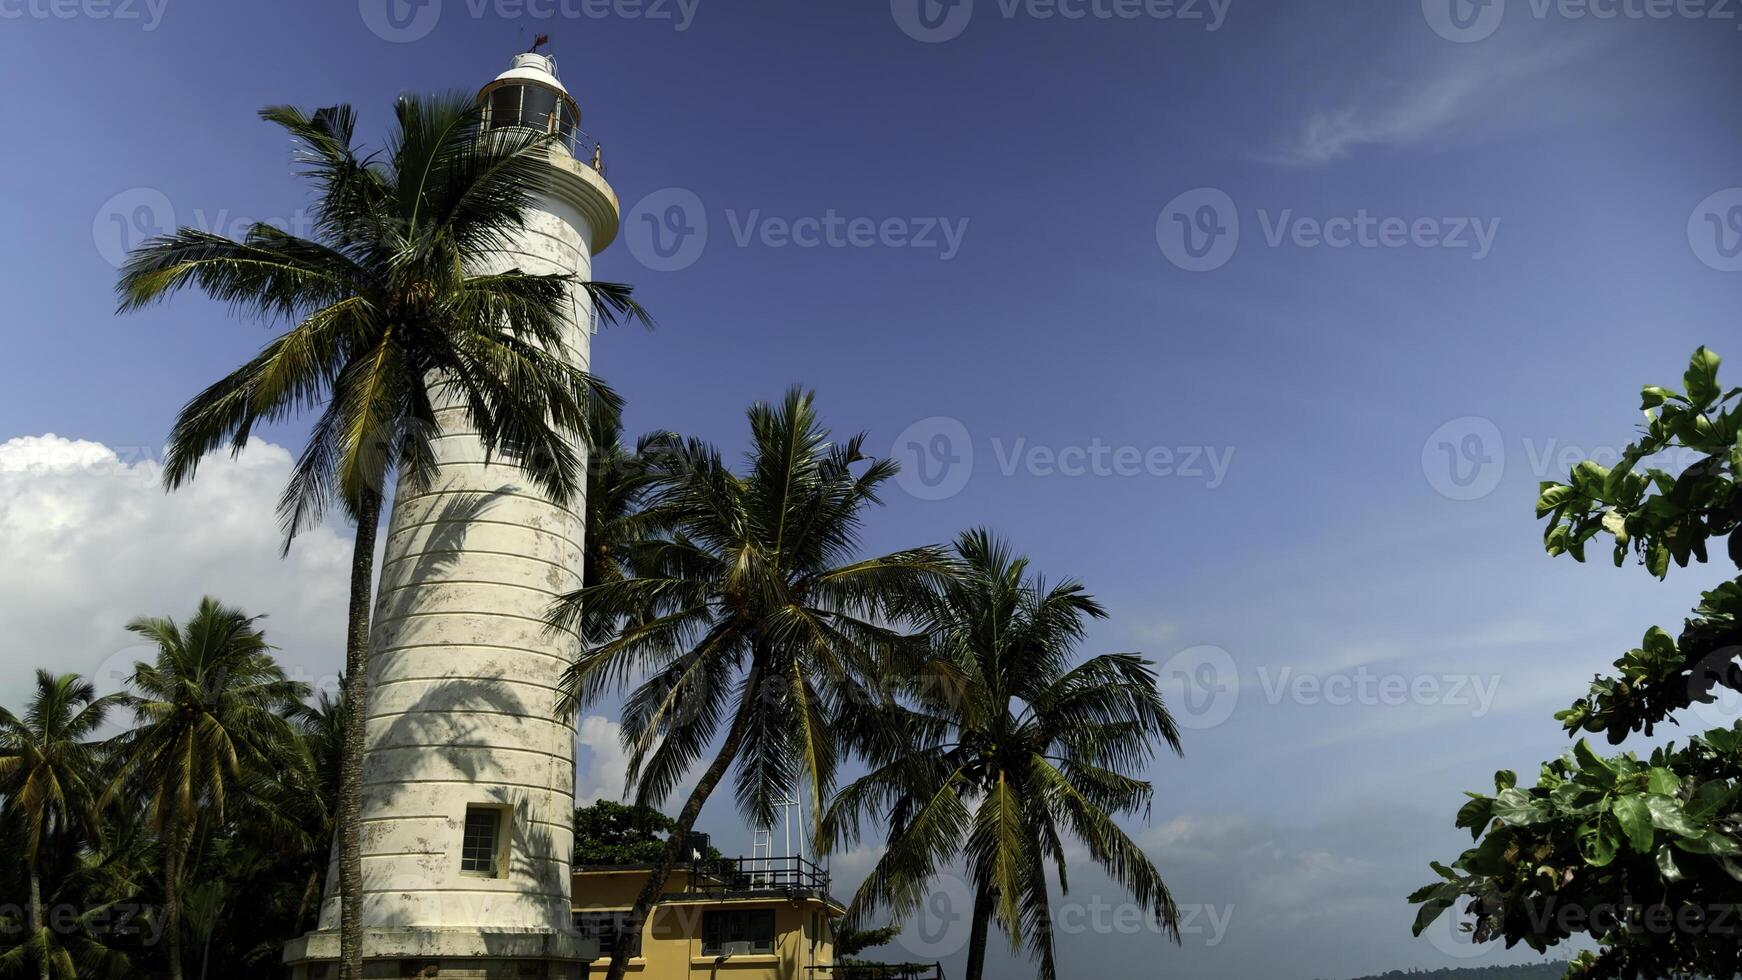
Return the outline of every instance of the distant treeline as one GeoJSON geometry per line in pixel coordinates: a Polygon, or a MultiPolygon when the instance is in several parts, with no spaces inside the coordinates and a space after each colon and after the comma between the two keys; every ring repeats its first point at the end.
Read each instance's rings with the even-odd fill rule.
{"type": "Polygon", "coordinates": [[[1452,968],[1429,970],[1395,970],[1370,977],[1357,978],[1357,980],[1559,980],[1565,972],[1567,964],[1560,959],[1537,963],[1516,965],[1496,965],[1467,968],[1452,968]]]}

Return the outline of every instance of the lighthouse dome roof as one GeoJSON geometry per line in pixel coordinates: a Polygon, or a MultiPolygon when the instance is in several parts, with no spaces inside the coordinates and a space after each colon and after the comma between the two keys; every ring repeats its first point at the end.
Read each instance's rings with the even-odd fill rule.
{"type": "Polygon", "coordinates": [[[514,82],[522,82],[542,85],[556,90],[566,96],[570,95],[558,77],[555,59],[548,55],[534,52],[528,52],[515,55],[510,68],[496,77],[493,83],[514,82]]]}

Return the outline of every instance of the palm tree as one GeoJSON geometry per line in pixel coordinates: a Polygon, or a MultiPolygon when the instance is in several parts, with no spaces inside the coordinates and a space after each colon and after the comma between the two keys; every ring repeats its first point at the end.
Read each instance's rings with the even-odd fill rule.
{"type": "Polygon", "coordinates": [[[22,719],[0,707],[0,794],[4,794],[5,816],[23,826],[23,856],[29,881],[28,946],[36,962],[39,980],[49,980],[52,972],[71,978],[75,966],[65,949],[52,942],[43,915],[41,861],[45,841],[63,842],[80,834],[92,841],[101,833],[95,783],[101,761],[100,746],[90,739],[117,700],[115,696],[98,697],[93,685],[76,674],[54,675],[40,668],[36,672],[36,690],[22,719]]]}
{"type": "Polygon", "coordinates": [[[260,113],[289,132],[317,194],[310,239],[256,223],[241,241],[187,227],[151,240],[131,256],[119,277],[120,310],[135,310],[189,287],[270,323],[290,324],[251,361],[197,395],[181,412],[173,429],[164,475],[170,489],[192,479],[202,457],[226,444],[239,453],[256,426],[319,407],[314,427],[279,506],[288,541],[336,500],[356,524],[346,642],[346,699],[360,709],[349,714],[340,801],[341,977],[360,977],[361,879],[359,840],[363,730],[374,547],[385,489],[394,477],[420,485],[429,478],[439,413],[452,409],[480,436],[488,455],[507,454],[549,497],[565,503],[581,488],[584,461],[573,440],[588,433],[590,417],[613,414],[621,404],[609,389],[561,355],[577,310],[572,291],[578,285],[607,324],[625,316],[649,323],[627,286],[520,272],[479,272],[485,257],[508,246],[543,184],[555,137],[516,127],[480,135],[478,110],[466,98],[401,98],[396,104],[397,130],[385,155],[361,155],[353,145],[356,113],[347,105],[307,113],[284,105],[260,113]]]}
{"type": "MultiPolygon", "coordinates": [[[[590,457],[587,478],[584,544],[582,556],[582,586],[589,587],[608,582],[620,582],[634,575],[631,563],[635,544],[647,536],[650,515],[641,507],[655,479],[648,458],[659,436],[645,436],[631,449],[622,443],[621,427],[616,420],[604,420],[598,427],[603,435],[590,457]]],[[[601,605],[582,609],[581,634],[591,642],[604,642],[617,624],[601,605]]]]}
{"type": "MultiPolygon", "coordinates": [[[[714,447],[663,436],[648,446],[647,536],[631,545],[632,578],[601,581],[562,598],[553,613],[553,627],[573,627],[590,614],[625,624],[616,635],[589,644],[564,680],[565,710],[584,705],[603,692],[639,680],[623,709],[622,723],[636,805],[657,808],[725,728],[723,737],[675,820],[666,846],[624,925],[635,935],[665,884],[703,805],[736,762],[735,798],[742,813],[756,825],[772,820],[772,805],[802,783],[820,800],[832,785],[836,758],[830,716],[877,668],[899,636],[873,620],[887,595],[950,569],[942,549],[920,548],[867,559],[854,559],[863,513],[897,466],[864,456],[861,435],[832,446],[815,413],[811,394],[794,389],[779,406],[757,404],[748,411],[752,438],[744,476],[730,471],[714,447]]],[[[614,950],[607,980],[622,980],[629,943],[614,950]]]]}
{"type": "Polygon", "coordinates": [[[847,739],[862,751],[872,771],[843,788],[825,815],[822,842],[850,846],[858,840],[863,816],[887,821],[887,850],[854,897],[849,925],[883,908],[900,920],[917,909],[933,876],[960,859],[975,891],[967,979],[981,978],[990,921],[1039,961],[1042,980],[1055,978],[1046,864],[1053,864],[1062,891],[1069,889],[1063,838],[1069,834],[1178,941],[1177,909],[1161,877],[1141,848],[1116,825],[1113,816],[1147,812],[1154,788],[1135,776],[1163,743],[1179,753],[1179,734],[1158,693],[1149,663],[1136,654],[1107,654],[1071,664],[1089,619],[1107,615],[1079,583],[1068,581],[1051,588],[1027,574],[1027,562],[988,532],[979,529],[962,534],[955,547],[967,574],[910,593],[892,608],[927,641],[901,703],[860,710],[847,739]]]}
{"type": "MultiPolygon", "coordinates": [[[[340,794],[344,760],[346,726],[350,715],[343,697],[321,689],[314,705],[296,719],[308,754],[310,767],[305,782],[298,780],[287,801],[295,811],[297,821],[306,833],[322,843],[322,848],[330,849],[336,828],[335,813],[340,794]]],[[[298,900],[293,921],[297,935],[304,932],[305,915],[318,923],[321,877],[327,864],[317,848],[317,862],[308,875],[298,900]]],[[[344,680],[341,676],[339,685],[342,692],[344,680]]]]}
{"type": "Polygon", "coordinates": [[[299,713],[308,685],[289,680],[273,658],[257,619],[207,597],[184,627],[169,619],[140,618],[127,627],[156,645],[155,663],[136,663],[125,700],[135,714],[137,726],[117,737],[114,750],[123,767],[109,792],[127,791],[128,798],[138,800],[161,845],[165,925],[170,980],[183,980],[180,882],[183,860],[200,816],[222,822],[230,797],[263,772],[307,766],[302,746],[287,716],[299,713]]]}

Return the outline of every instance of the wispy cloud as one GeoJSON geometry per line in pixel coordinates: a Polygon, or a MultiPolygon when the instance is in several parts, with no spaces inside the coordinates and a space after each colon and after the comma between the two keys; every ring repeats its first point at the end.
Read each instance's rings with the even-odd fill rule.
{"type": "Polygon", "coordinates": [[[1358,89],[1344,94],[1335,106],[1311,112],[1279,152],[1269,155],[1270,162],[1294,166],[1321,166],[1349,157],[1362,147],[1401,147],[1434,142],[1482,121],[1484,114],[1493,114],[1521,86],[1536,82],[1554,71],[1587,58],[1602,46],[1586,38],[1534,46],[1521,54],[1486,46],[1474,51],[1459,50],[1457,60],[1436,65],[1409,81],[1362,79],[1358,89]]]}

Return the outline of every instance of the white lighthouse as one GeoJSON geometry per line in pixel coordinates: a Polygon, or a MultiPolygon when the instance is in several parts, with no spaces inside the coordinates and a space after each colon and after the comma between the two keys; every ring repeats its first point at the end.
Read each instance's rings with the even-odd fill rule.
{"type": "MultiPolygon", "coordinates": [[[[570,886],[575,735],[572,720],[554,715],[559,677],[579,652],[575,635],[547,633],[542,623],[555,597],[580,585],[583,502],[560,506],[543,496],[514,466],[492,462],[458,410],[444,410],[436,449],[438,468],[430,487],[401,487],[392,507],[373,626],[361,832],[363,947],[367,977],[582,977],[598,947],[572,930],[570,886]]],[[[528,52],[479,93],[487,128],[522,126],[558,134],[545,185],[513,247],[487,257],[478,272],[560,273],[590,280],[592,257],[610,244],[618,229],[619,203],[577,127],[580,114],[548,56],[528,52]]],[[[297,980],[337,977],[339,902],[336,874],[330,873],[318,930],[288,944],[284,957],[297,980]]],[[[567,347],[579,367],[588,364],[592,313],[585,290],[575,286],[567,347]]]]}

